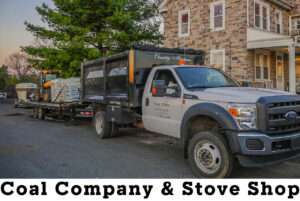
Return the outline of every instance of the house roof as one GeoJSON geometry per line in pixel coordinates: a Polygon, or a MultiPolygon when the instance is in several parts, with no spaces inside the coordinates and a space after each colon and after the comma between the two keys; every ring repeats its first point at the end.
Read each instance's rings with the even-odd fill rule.
{"type": "Polygon", "coordinates": [[[166,7],[165,9],[166,4],[170,1],[168,0],[163,0],[160,4],[158,8],[159,12],[161,13],[165,11],[167,11],[166,7]]]}
{"type": "MultiPolygon", "coordinates": [[[[267,0],[270,2],[283,8],[283,9],[290,10],[293,8],[292,0],[267,0]]],[[[159,12],[161,13],[167,11],[166,7],[167,3],[171,0],[163,0],[160,4],[158,8],[159,12]]]]}

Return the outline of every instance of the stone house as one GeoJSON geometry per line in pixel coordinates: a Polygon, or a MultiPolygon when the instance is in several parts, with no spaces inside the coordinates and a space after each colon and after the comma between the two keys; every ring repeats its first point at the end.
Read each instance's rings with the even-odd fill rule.
{"type": "Polygon", "coordinates": [[[164,19],[164,35],[165,37],[164,46],[171,48],[184,48],[203,49],[206,53],[205,65],[221,69],[233,77],[241,83],[251,86],[290,91],[300,93],[300,0],[163,0],[159,6],[159,10],[164,19]]]}

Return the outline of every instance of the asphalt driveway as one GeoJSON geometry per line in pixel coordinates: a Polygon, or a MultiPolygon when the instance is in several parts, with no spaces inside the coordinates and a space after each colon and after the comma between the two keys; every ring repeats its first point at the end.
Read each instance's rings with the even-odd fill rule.
{"type": "MultiPolygon", "coordinates": [[[[124,129],[120,131],[120,136],[117,138],[102,140],[98,139],[94,133],[90,121],[77,121],[71,124],[66,124],[65,122],[48,119],[43,121],[31,118],[31,109],[15,109],[13,106],[13,101],[4,100],[0,100],[0,177],[3,178],[188,178],[195,177],[189,167],[187,160],[183,159],[183,148],[178,140],[160,135],[148,132],[142,129],[124,129]]],[[[298,159],[273,166],[261,168],[245,168],[239,167],[234,170],[232,177],[237,178],[300,178],[300,158],[298,159]]]]}

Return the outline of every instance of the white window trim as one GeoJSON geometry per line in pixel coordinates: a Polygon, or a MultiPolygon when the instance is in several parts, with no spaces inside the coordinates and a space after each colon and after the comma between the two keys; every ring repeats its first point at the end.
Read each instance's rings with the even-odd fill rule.
{"type": "Polygon", "coordinates": [[[221,0],[210,4],[210,25],[211,31],[217,31],[224,30],[225,28],[225,21],[226,23],[225,19],[226,15],[225,12],[226,14],[225,7],[225,0],[221,0]],[[221,27],[215,28],[214,23],[214,6],[218,4],[222,4],[223,10],[222,22],[223,26],[221,27]]]}
{"type": "Polygon", "coordinates": [[[254,10],[253,8],[254,12],[253,10],[254,16],[254,27],[257,28],[264,30],[266,29],[263,29],[263,7],[266,7],[267,9],[267,31],[270,31],[270,7],[269,5],[258,0],[255,0],[254,3],[254,10]],[[255,21],[255,4],[259,4],[260,6],[260,12],[261,16],[260,17],[260,27],[256,26],[255,21]]]}
{"type": "Polygon", "coordinates": [[[299,31],[300,29],[296,28],[298,27],[298,21],[300,21],[299,19],[295,20],[292,20],[291,23],[291,31],[295,31],[293,30],[299,31]]]}
{"type": "Polygon", "coordinates": [[[223,69],[222,69],[225,73],[226,68],[226,64],[225,61],[226,63],[225,54],[225,49],[219,49],[217,50],[211,50],[210,53],[210,65],[214,65],[213,57],[214,59],[213,55],[217,53],[222,53],[223,55],[223,69]]]}
{"type": "Polygon", "coordinates": [[[183,11],[179,11],[178,18],[178,36],[181,37],[185,37],[190,35],[190,22],[191,24],[190,19],[190,10],[181,10],[183,11]],[[182,28],[181,24],[182,26],[182,15],[187,13],[188,15],[188,33],[184,34],[182,34],[182,29],[180,28],[182,28]]]}
{"type": "Polygon", "coordinates": [[[277,26],[276,19],[276,15],[278,12],[280,16],[280,20],[279,18],[280,21],[279,24],[280,22],[280,31],[281,35],[283,32],[283,26],[282,19],[283,15],[282,17],[282,12],[278,10],[276,10],[275,13],[275,26],[276,24],[275,29],[276,34],[277,32],[277,26]]]}
{"type": "Polygon", "coordinates": [[[271,66],[270,68],[271,63],[271,59],[270,54],[269,52],[261,51],[255,51],[255,55],[254,59],[255,59],[254,65],[255,71],[255,76],[254,74],[255,81],[262,82],[271,81],[270,74],[271,66]],[[268,79],[264,79],[263,76],[264,75],[263,72],[263,68],[267,66],[260,65],[261,69],[260,72],[261,70],[261,78],[259,79],[256,78],[256,65],[257,67],[256,60],[256,55],[258,54],[263,55],[267,55],[268,57],[268,79]]]}

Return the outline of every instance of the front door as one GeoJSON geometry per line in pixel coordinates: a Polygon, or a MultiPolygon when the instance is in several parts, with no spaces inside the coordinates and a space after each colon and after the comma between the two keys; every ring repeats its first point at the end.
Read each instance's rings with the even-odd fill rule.
{"type": "MultiPolygon", "coordinates": [[[[146,88],[144,93],[143,108],[143,120],[145,128],[148,130],[178,138],[180,135],[180,130],[182,111],[182,100],[180,90],[176,90],[169,88],[166,91],[166,96],[162,97],[153,96],[152,91],[152,85],[148,89],[146,88]]],[[[168,69],[163,70],[157,70],[154,75],[154,80],[164,80],[167,87],[176,87],[180,88],[178,83],[178,79],[174,75],[172,71],[168,69]]]]}
{"type": "Polygon", "coordinates": [[[283,54],[281,53],[277,53],[276,60],[276,87],[279,91],[280,90],[284,91],[284,73],[283,58],[283,54]]]}

